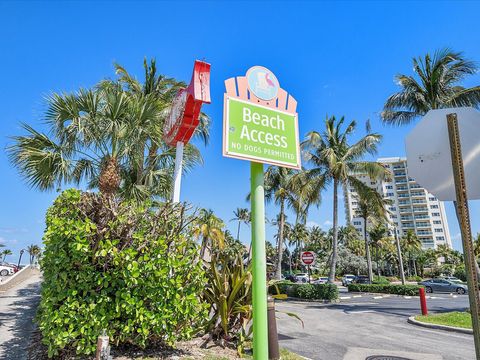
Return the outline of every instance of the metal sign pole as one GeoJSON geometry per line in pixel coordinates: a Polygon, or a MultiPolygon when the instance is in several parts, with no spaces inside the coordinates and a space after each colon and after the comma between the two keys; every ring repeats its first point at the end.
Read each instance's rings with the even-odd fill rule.
{"type": "Polygon", "coordinates": [[[172,198],[172,202],[177,203],[180,201],[180,192],[182,172],[183,154],[184,147],[184,143],[182,142],[177,142],[176,147],[175,165],[174,172],[174,182],[172,198]]]}
{"type": "Polygon", "coordinates": [[[456,209],[460,227],[463,245],[464,258],[466,270],[468,289],[474,340],[476,355],[476,359],[480,360],[480,330],[479,325],[480,303],[477,273],[475,264],[476,260],[474,255],[470,222],[467,193],[459,131],[457,113],[447,114],[447,122],[453,171],[456,196],[456,209]]]}
{"type": "Polygon", "coordinates": [[[252,271],[253,283],[252,303],[253,309],[253,354],[254,360],[268,360],[268,331],[267,308],[266,268],[265,243],[265,213],[264,190],[264,179],[263,164],[259,163],[251,162],[251,203],[252,225],[252,255],[253,267],[252,271]]]}

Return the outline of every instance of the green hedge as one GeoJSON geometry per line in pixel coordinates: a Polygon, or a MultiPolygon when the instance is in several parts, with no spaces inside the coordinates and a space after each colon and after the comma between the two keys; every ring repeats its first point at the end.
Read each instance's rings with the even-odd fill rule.
{"type": "Polygon", "coordinates": [[[188,223],[180,208],[169,206],[162,206],[153,211],[150,203],[131,204],[69,189],[61,194],[47,213],[44,240],[45,249],[41,264],[43,272],[42,294],[37,321],[50,357],[57,355],[63,348],[69,348],[79,354],[91,354],[95,352],[97,339],[104,329],[115,345],[127,344],[147,347],[151,342],[172,345],[178,340],[191,338],[208,318],[207,305],[199,298],[207,282],[201,263],[197,260],[198,248],[183,224],[188,223]]]}
{"type": "Polygon", "coordinates": [[[282,281],[270,286],[269,289],[269,294],[277,294],[277,288],[279,293],[286,294],[290,297],[305,299],[316,300],[334,300],[338,298],[338,289],[336,285],[332,284],[304,284],[294,283],[287,281],[282,281]]]}
{"type": "Polygon", "coordinates": [[[419,288],[424,286],[412,285],[397,285],[375,284],[348,284],[348,292],[363,292],[382,293],[402,295],[414,296],[419,294],[419,288]]]}

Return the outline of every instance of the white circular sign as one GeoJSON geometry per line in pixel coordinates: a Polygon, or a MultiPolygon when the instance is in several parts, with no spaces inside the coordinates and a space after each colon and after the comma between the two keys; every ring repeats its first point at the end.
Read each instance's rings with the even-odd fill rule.
{"type": "Polygon", "coordinates": [[[480,199],[480,183],[479,179],[480,169],[480,112],[470,107],[430,110],[406,138],[406,147],[408,170],[409,176],[442,201],[455,201],[456,198],[446,115],[453,113],[457,115],[465,174],[468,200],[480,199]]]}
{"type": "Polygon", "coordinates": [[[246,76],[249,90],[257,97],[262,100],[266,100],[266,101],[274,99],[278,96],[279,87],[279,83],[275,75],[268,69],[264,67],[260,66],[254,66],[248,70],[246,76]]]}

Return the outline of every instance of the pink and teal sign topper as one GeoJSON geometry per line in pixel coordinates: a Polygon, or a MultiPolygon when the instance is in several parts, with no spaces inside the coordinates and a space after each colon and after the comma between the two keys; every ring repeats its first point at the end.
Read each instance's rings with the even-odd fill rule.
{"type": "Polygon", "coordinates": [[[279,83],[275,75],[271,71],[264,67],[258,66],[254,66],[248,70],[246,76],[249,90],[255,94],[259,99],[266,100],[271,100],[276,98],[278,94],[279,87],[279,83]]]}
{"type": "Polygon", "coordinates": [[[225,82],[227,91],[224,104],[223,156],[297,169],[301,168],[298,127],[298,122],[296,110],[296,102],[294,98],[278,86],[278,81],[271,71],[263,67],[255,66],[248,70],[246,76],[229,79],[225,82]]]}

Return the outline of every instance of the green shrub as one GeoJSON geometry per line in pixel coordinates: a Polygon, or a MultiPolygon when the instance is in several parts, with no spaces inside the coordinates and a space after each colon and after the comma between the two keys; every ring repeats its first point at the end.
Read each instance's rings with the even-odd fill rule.
{"type": "Polygon", "coordinates": [[[348,284],[348,292],[363,292],[382,293],[402,295],[415,296],[419,294],[419,288],[424,286],[412,285],[394,285],[388,284],[390,285],[378,284],[348,284]]]}
{"type": "Polygon", "coordinates": [[[465,266],[464,264],[460,264],[455,270],[454,275],[456,277],[462,281],[465,282],[467,281],[466,275],[465,266]]]}
{"type": "Polygon", "coordinates": [[[422,277],[418,276],[408,276],[410,277],[406,277],[407,282],[408,281],[415,282],[419,282],[423,280],[422,277]]]}
{"type": "Polygon", "coordinates": [[[386,277],[386,278],[389,282],[393,282],[400,281],[398,280],[400,279],[395,276],[389,276],[391,277],[386,277]]]}
{"type": "Polygon", "coordinates": [[[338,298],[338,289],[336,285],[332,284],[305,284],[293,283],[285,281],[277,282],[269,287],[269,294],[277,294],[277,287],[281,294],[286,294],[290,297],[303,298],[301,299],[324,300],[334,300],[338,298]]]}
{"type": "Polygon", "coordinates": [[[181,206],[162,206],[154,211],[149,202],[137,205],[104,198],[99,195],[71,190],[62,193],[47,212],[44,239],[45,250],[41,263],[43,274],[42,294],[37,320],[50,357],[66,347],[73,349],[79,354],[92,354],[95,350],[98,335],[105,329],[113,344],[132,344],[144,347],[151,341],[159,341],[170,345],[181,339],[187,339],[195,335],[200,323],[208,319],[207,308],[199,297],[205,287],[206,279],[201,264],[197,259],[198,249],[184,225],[190,221],[181,206]]]}
{"type": "Polygon", "coordinates": [[[382,276],[374,276],[373,279],[373,284],[389,284],[390,282],[386,277],[382,276]]]}

